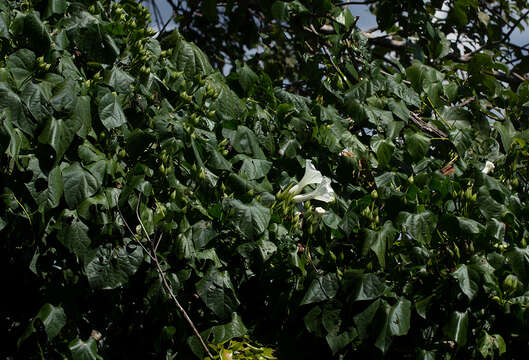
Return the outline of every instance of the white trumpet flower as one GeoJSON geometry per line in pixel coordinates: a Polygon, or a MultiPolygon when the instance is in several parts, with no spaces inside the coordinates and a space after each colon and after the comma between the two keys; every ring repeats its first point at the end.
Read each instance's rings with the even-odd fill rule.
{"type": "Polygon", "coordinates": [[[310,160],[306,160],[305,173],[303,177],[300,182],[292,187],[289,192],[296,195],[300,193],[305,186],[312,184],[320,184],[323,179],[321,172],[317,170],[310,160]]]}
{"type": "Polygon", "coordinates": [[[294,196],[293,201],[297,203],[300,202],[307,201],[313,199],[324,202],[331,202],[335,200],[335,195],[334,191],[331,186],[331,179],[327,178],[328,177],[323,177],[323,179],[316,189],[310,193],[299,195],[294,196]]]}
{"type": "Polygon", "coordinates": [[[483,174],[487,174],[493,170],[494,170],[495,166],[492,162],[488,161],[487,160],[485,166],[482,171],[483,174]]]}

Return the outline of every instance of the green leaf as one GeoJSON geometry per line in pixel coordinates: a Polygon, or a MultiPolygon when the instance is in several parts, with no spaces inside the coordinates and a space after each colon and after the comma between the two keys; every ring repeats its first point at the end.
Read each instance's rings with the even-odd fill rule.
{"type": "Polygon", "coordinates": [[[443,332],[448,339],[455,342],[460,346],[464,346],[467,341],[468,330],[469,324],[469,317],[468,312],[453,311],[447,323],[443,328],[443,332]]]}
{"type": "Polygon", "coordinates": [[[65,111],[71,114],[75,108],[77,99],[78,88],[76,82],[68,79],[58,85],[54,90],[54,94],[50,101],[50,102],[56,111],[65,111]]]}
{"type": "Polygon", "coordinates": [[[388,315],[390,311],[390,307],[388,303],[384,302],[383,301],[381,310],[382,314],[379,320],[379,324],[381,321],[381,326],[377,329],[378,335],[375,342],[375,346],[382,351],[384,355],[389,349],[391,345],[392,341],[392,335],[390,329],[390,325],[388,315]]]}
{"type": "Polygon", "coordinates": [[[263,152],[259,145],[257,138],[254,132],[248,128],[244,126],[239,126],[236,133],[232,144],[234,149],[238,152],[243,154],[252,155],[256,159],[261,159],[266,160],[266,157],[263,152]]]}
{"type": "Polygon", "coordinates": [[[458,223],[461,230],[468,233],[474,234],[478,234],[484,231],[485,227],[478,222],[474,220],[468,218],[462,217],[457,217],[458,223]]]}
{"type": "Polygon", "coordinates": [[[86,258],[89,253],[89,247],[91,242],[88,233],[89,229],[79,218],[75,217],[74,218],[69,225],[64,225],[60,228],[57,236],[59,241],[82,261],[86,258]]]}
{"type": "Polygon", "coordinates": [[[50,111],[42,104],[45,102],[44,96],[40,87],[32,82],[29,82],[23,87],[21,95],[22,100],[31,114],[38,122],[42,122],[45,118],[50,115],[50,111]]]}
{"type": "MultiPolygon", "coordinates": [[[[114,289],[125,284],[131,275],[134,275],[143,261],[143,250],[139,247],[126,240],[124,245],[116,248],[109,244],[99,246],[95,252],[89,257],[86,260],[85,270],[90,286],[95,289],[114,289]]],[[[80,251],[82,245],[78,243],[71,246],[78,246],[80,251]]]]}
{"type": "Polygon", "coordinates": [[[467,128],[465,129],[454,129],[449,132],[449,138],[456,148],[456,149],[460,155],[463,155],[470,146],[471,146],[473,137],[473,128],[467,128]]]}
{"type": "Polygon", "coordinates": [[[257,247],[262,258],[263,262],[265,262],[277,251],[277,247],[273,242],[266,240],[259,240],[257,243],[257,247]]]}
{"type": "Polygon", "coordinates": [[[460,129],[466,129],[471,127],[472,114],[467,110],[460,107],[445,107],[441,112],[441,116],[445,121],[447,123],[453,128],[460,129]]]}
{"type": "Polygon", "coordinates": [[[85,139],[89,132],[92,128],[91,105],[90,97],[86,95],[78,96],[75,109],[72,115],[72,123],[78,128],[77,135],[85,139]]]}
{"type": "Polygon", "coordinates": [[[515,273],[526,285],[529,279],[529,248],[520,248],[516,246],[506,254],[507,260],[508,258],[508,263],[514,273],[515,273]]]}
{"type": "Polygon", "coordinates": [[[491,236],[495,239],[501,241],[505,238],[505,223],[494,218],[493,218],[488,221],[487,226],[487,234],[491,236]]]}
{"type": "Polygon", "coordinates": [[[5,13],[1,11],[0,16],[0,37],[5,39],[9,39],[10,38],[9,29],[9,20],[5,13]]]}
{"type": "Polygon", "coordinates": [[[118,96],[111,93],[108,93],[102,97],[99,104],[99,113],[100,119],[104,126],[109,130],[120,126],[126,123],[127,121],[124,113],[119,102],[118,96]]]}
{"type": "Polygon", "coordinates": [[[480,186],[478,194],[478,199],[477,203],[481,213],[487,220],[491,220],[495,218],[499,218],[501,219],[506,210],[505,206],[494,199],[489,192],[486,186],[480,186]]]}
{"type": "Polygon", "coordinates": [[[396,95],[401,99],[408,104],[416,107],[420,107],[421,101],[419,95],[415,91],[404,84],[399,82],[393,81],[388,81],[395,95],[396,95]]]}
{"type": "Polygon", "coordinates": [[[243,163],[239,171],[239,174],[248,180],[257,180],[263,178],[269,172],[272,167],[272,162],[266,160],[254,159],[249,159],[247,158],[243,160],[243,163]]]}
{"type": "Polygon", "coordinates": [[[405,212],[401,212],[398,217],[399,223],[402,227],[404,231],[417,241],[422,244],[427,244],[431,241],[432,234],[435,229],[437,225],[437,216],[430,211],[427,210],[417,214],[413,214],[405,212]]]}
{"type": "Polygon", "coordinates": [[[323,301],[331,299],[335,297],[338,291],[339,287],[339,280],[336,274],[331,273],[317,277],[317,278],[312,281],[303,298],[301,301],[300,305],[304,305],[312,303],[317,302],[323,301]]]}
{"type": "Polygon", "coordinates": [[[217,237],[218,235],[211,224],[211,223],[204,221],[199,221],[192,226],[192,236],[194,247],[198,250],[206,247],[209,242],[217,237]]]}
{"type": "Polygon", "coordinates": [[[240,316],[236,313],[232,313],[232,317],[231,322],[223,325],[214,326],[211,330],[212,335],[213,333],[213,338],[216,343],[221,343],[233,338],[237,337],[241,337],[247,334],[249,332],[244,325],[240,316]]]}
{"type": "Polygon", "coordinates": [[[49,49],[51,42],[50,36],[46,27],[37,16],[39,13],[33,12],[16,18],[15,22],[18,22],[14,28],[14,33],[21,41],[25,46],[40,55],[45,55],[49,49]]]}
{"type": "Polygon", "coordinates": [[[67,7],[67,3],[66,0],[48,0],[48,5],[44,13],[44,15],[46,18],[56,14],[60,15],[65,13],[67,7]]]}
{"type": "Polygon", "coordinates": [[[250,239],[255,239],[267,229],[271,216],[270,210],[262,205],[254,198],[250,204],[245,204],[235,199],[229,199],[227,198],[222,201],[222,205],[225,212],[230,210],[229,217],[235,228],[243,235],[250,239]]]}
{"type": "Polygon", "coordinates": [[[383,300],[378,299],[373,302],[364,310],[360,313],[354,316],[354,322],[358,331],[358,333],[361,339],[365,339],[365,338],[369,337],[369,329],[373,326],[373,321],[382,304],[383,300]]]}
{"type": "Polygon", "coordinates": [[[416,63],[412,66],[406,69],[406,73],[408,80],[410,80],[415,91],[420,93],[424,87],[433,83],[434,82],[442,81],[444,77],[443,74],[432,68],[428,66],[421,64],[416,63]]]}
{"type": "Polygon", "coordinates": [[[236,94],[231,89],[225,82],[221,74],[217,72],[208,76],[206,80],[206,86],[210,86],[216,91],[218,95],[213,103],[211,104],[210,109],[216,111],[216,117],[222,121],[231,122],[237,119],[243,118],[246,111],[246,106],[236,94]]]}
{"type": "Polygon", "coordinates": [[[355,339],[358,335],[355,329],[351,327],[351,329],[340,334],[328,334],[325,338],[333,354],[333,355],[343,349],[355,339]]]}
{"type": "MultiPolygon", "coordinates": [[[[241,317],[236,313],[232,313],[231,322],[221,325],[217,325],[201,333],[202,339],[207,339],[211,338],[211,343],[216,344],[224,343],[228,340],[239,337],[243,337],[248,334],[248,330],[243,323],[241,317]]],[[[196,336],[191,336],[186,340],[195,355],[200,358],[204,358],[203,348],[196,336]]]]}
{"type": "Polygon", "coordinates": [[[21,49],[11,54],[7,59],[7,66],[12,74],[16,84],[17,88],[22,88],[22,85],[27,82],[30,82],[35,67],[36,57],[35,53],[28,49],[21,49]]]}
{"type": "Polygon", "coordinates": [[[237,73],[239,82],[244,91],[246,91],[246,92],[252,87],[259,81],[259,78],[255,72],[254,72],[246,63],[241,66],[237,66],[237,73]]]}
{"type": "Polygon", "coordinates": [[[78,162],[74,162],[63,170],[63,174],[64,194],[66,202],[70,208],[75,208],[83,201],[96,193],[98,189],[98,183],[96,178],[88,171],[83,168],[78,162]]]}
{"type": "Polygon", "coordinates": [[[412,131],[406,131],[404,135],[405,141],[407,146],[407,150],[413,159],[415,161],[419,161],[428,153],[430,145],[430,138],[420,133],[416,133],[412,131]]]}
{"type": "Polygon", "coordinates": [[[414,302],[416,311],[418,315],[425,319],[427,318],[427,312],[430,306],[431,306],[434,299],[434,295],[430,295],[419,299],[414,302]]]}
{"type": "Polygon", "coordinates": [[[35,320],[39,319],[43,322],[45,330],[49,340],[51,340],[57,336],[66,323],[66,315],[62,307],[58,306],[57,307],[47,303],[42,307],[37,315],[32,322],[34,325],[35,320]]]}
{"type": "Polygon", "coordinates": [[[140,129],[135,129],[131,132],[130,132],[126,138],[127,141],[126,146],[127,154],[133,158],[135,158],[139,156],[146,151],[154,140],[153,135],[140,129]]]}
{"type": "Polygon", "coordinates": [[[219,271],[211,266],[202,279],[195,284],[196,290],[201,299],[206,305],[210,309],[219,317],[224,319],[230,316],[235,311],[239,304],[239,300],[237,298],[229,275],[227,271],[219,271]]]}
{"type": "Polygon", "coordinates": [[[41,308],[38,313],[33,319],[24,333],[19,339],[17,344],[20,346],[22,342],[26,339],[32,334],[37,331],[35,327],[37,321],[41,321],[44,327],[45,332],[47,336],[50,341],[58,335],[62,329],[66,324],[67,317],[62,307],[58,306],[53,306],[52,304],[46,303],[41,308]]]}
{"type": "Polygon", "coordinates": [[[436,352],[434,351],[429,351],[422,349],[418,351],[416,359],[419,360],[435,360],[436,358],[436,352]]]}
{"type": "Polygon", "coordinates": [[[302,114],[306,113],[306,114],[310,113],[309,105],[311,103],[309,99],[303,96],[292,93],[284,90],[280,88],[275,88],[274,91],[275,96],[283,103],[288,104],[294,105],[297,112],[302,115],[302,114]]]}
{"type": "Polygon", "coordinates": [[[4,110],[10,123],[19,128],[28,135],[33,136],[34,131],[37,129],[38,125],[26,116],[24,109],[24,105],[18,95],[9,88],[6,83],[0,82],[0,109],[4,110]]]}
{"type": "Polygon", "coordinates": [[[387,220],[379,231],[374,231],[366,228],[366,240],[365,238],[362,254],[367,255],[367,250],[372,250],[375,254],[382,268],[386,267],[385,266],[385,261],[386,251],[387,247],[391,245],[391,242],[394,238],[397,232],[390,220],[387,220]]]}
{"type": "Polygon", "coordinates": [[[353,298],[355,301],[376,299],[378,297],[382,295],[386,288],[385,284],[381,281],[377,275],[372,273],[368,273],[366,274],[361,274],[356,280],[355,288],[353,294],[353,298]]]}
{"type": "Polygon", "coordinates": [[[62,174],[61,168],[57,166],[50,171],[48,178],[48,190],[47,188],[48,203],[51,208],[55,208],[60,205],[60,201],[63,195],[64,190],[62,174]]]}
{"type": "Polygon", "coordinates": [[[341,317],[341,309],[337,308],[326,307],[324,309],[322,316],[322,324],[326,331],[330,334],[337,334],[340,328],[342,322],[341,317]]]}
{"type": "Polygon", "coordinates": [[[391,335],[398,336],[406,335],[408,332],[410,327],[411,307],[411,303],[408,299],[401,298],[391,309],[388,316],[389,327],[391,335]]]}
{"type": "Polygon", "coordinates": [[[115,91],[120,92],[126,92],[130,91],[130,85],[136,80],[126,72],[121,69],[115,65],[110,72],[108,80],[108,85],[112,87],[115,91]]]}
{"type": "Polygon", "coordinates": [[[307,330],[311,333],[315,334],[320,337],[322,336],[322,324],[321,317],[322,311],[320,307],[321,306],[315,306],[305,315],[304,319],[304,323],[307,330]]]}
{"type": "Polygon", "coordinates": [[[288,7],[288,3],[283,1],[276,1],[272,4],[271,9],[271,11],[274,18],[279,21],[288,21],[290,17],[289,14],[288,7]]]}
{"type": "Polygon", "coordinates": [[[377,159],[380,164],[384,166],[388,165],[392,157],[395,147],[391,140],[387,139],[382,139],[378,137],[373,137],[371,141],[371,146],[377,156],[377,159]]]}
{"type": "Polygon", "coordinates": [[[471,269],[464,264],[462,264],[457,268],[458,269],[451,274],[457,280],[460,287],[463,292],[468,298],[469,300],[473,299],[479,290],[479,285],[472,279],[476,276],[471,269]]]}
{"type": "Polygon", "coordinates": [[[182,71],[187,79],[191,80],[197,74],[204,76],[211,74],[213,70],[206,55],[194,44],[186,41],[180,38],[173,50],[172,60],[176,67],[177,71],[182,71]]]}
{"type": "Polygon", "coordinates": [[[57,154],[56,159],[60,161],[72,142],[75,136],[75,132],[79,129],[74,126],[73,121],[66,121],[52,117],[51,117],[46,124],[45,128],[38,138],[39,142],[51,145],[57,154]]]}
{"type": "Polygon", "coordinates": [[[493,335],[489,335],[486,331],[483,331],[483,334],[478,341],[478,348],[483,357],[485,358],[489,357],[494,358],[495,350],[498,350],[499,356],[506,352],[506,345],[504,340],[502,336],[498,334],[493,335]]]}
{"type": "Polygon", "coordinates": [[[83,341],[79,339],[76,339],[70,342],[68,346],[72,356],[73,360],[100,360],[104,359],[100,356],[98,354],[97,342],[91,336],[87,341],[83,341]]]}

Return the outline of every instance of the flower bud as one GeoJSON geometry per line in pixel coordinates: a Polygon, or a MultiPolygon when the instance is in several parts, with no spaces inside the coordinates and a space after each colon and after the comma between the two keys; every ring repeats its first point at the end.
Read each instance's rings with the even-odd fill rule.
{"type": "Polygon", "coordinates": [[[520,282],[516,275],[512,274],[510,274],[504,279],[503,283],[504,289],[507,291],[514,292],[519,288],[520,284],[520,282]]]}

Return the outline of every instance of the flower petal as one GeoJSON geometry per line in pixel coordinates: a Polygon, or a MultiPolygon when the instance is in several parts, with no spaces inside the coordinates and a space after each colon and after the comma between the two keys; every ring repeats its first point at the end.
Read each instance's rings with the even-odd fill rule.
{"type": "Polygon", "coordinates": [[[494,170],[495,166],[492,162],[488,161],[487,160],[484,169],[483,167],[482,173],[487,174],[493,170],[494,170]]]}
{"type": "Polygon", "coordinates": [[[331,186],[331,180],[324,176],[323,180],[314,191],[306,194],[294,196],[293,201],[298,202],[307,201],[313,199],[324,202],[331,202],[335,200],[335,195],[334,191],[331,186]]]}
{"type": "Polygon", "coordinates": [[[294,194],[298,194],[302,191],[305,186],[312,184],[318,184],[322,182],[323,178],[321,172],[317,170],[310,160],[306,160],[305,173],[303,177],[299,182],[299,183],[295,185],[291,188],[289,192],[294,194]]]}

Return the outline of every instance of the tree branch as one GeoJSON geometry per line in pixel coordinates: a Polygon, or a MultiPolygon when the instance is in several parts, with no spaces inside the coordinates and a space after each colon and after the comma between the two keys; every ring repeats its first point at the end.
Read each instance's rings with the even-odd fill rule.
{"type": "Polygon", "coordinates": [[[527,9],[527,11],[522,14],[516,22],[512,25],[510,29],[503,37],[498,43],[502,43],[509,39],[511,35],[519,24],[524,20],[527,20],[527,15],[529,15],[529,9],[527,9]]]}
{"type": "Polygon", "coordinates": [[[144,225],[139,212],[139,208],[141,203],[141,192],[138,195],[138,202],[136,208],[136,216],[145,235],[151,246],[152,251],[148,251],[142,243],[136,236],[125,219],[118,205],[118,211],[123,221],[135,240],[141,247],[153,262],[161,279],[165,289],[175,304],[179,312],[191,328],[194,334],[198,339],[202,347],[209,358],[213,360],[213,356],[193,322],[185,310],[181,305],[168,282],[167,281],[165,274],[160,264],[157,254],[157,249],[160,243],[162,237],[162,233],[156,242],[156,243],[152,240],[144,225]]]}
{"type": "Polygon", "coordinates": [[[410,119],[422,130],[428,133],[436,135],[437,137],[444,138],[448,138],[448,135],[433,125],[422,120],[419,115],[415,114],[414,112],[410,112],[410,119]]]}
{"type": "MultiPolygon", "coordinates": [[[[369,42],[373,44],[393,50],[400,51],[410,48],[409,43],[405,40],[396,40],[385,37],[374,37],[369,34],[363,33],[363,35],[367,37],[369,42]]],[[[523,81],[527,80],[525,77],[513,72],[509,75],[495,70],[490,74],[498,80],[504,82],[509,83],[511,86],[516,87],[523,81]]],[[[447,58],[456,62],[462,63],[466,63],[470,62],[475,52],[472,52],[458,57],[455,53],[448,54],[447,58]]]]}

